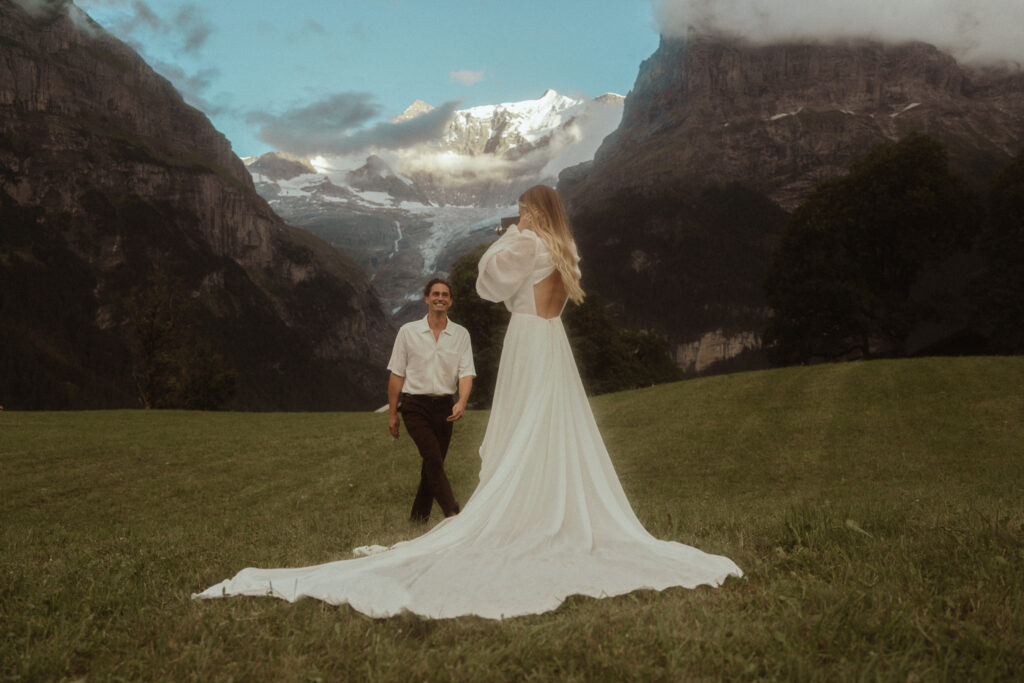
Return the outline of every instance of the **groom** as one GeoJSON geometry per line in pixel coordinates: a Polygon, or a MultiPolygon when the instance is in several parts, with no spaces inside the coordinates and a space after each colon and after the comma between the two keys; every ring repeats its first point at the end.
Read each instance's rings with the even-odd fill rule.
{"type": "Polygon", "coordinates": [[[465,328],[448,319],[448,311],[453,301],[450,284],[442,278],[434,278],[428,282],[423,291],[428,310],[426,318],[403,325],[398,332],[388,366],[390,373],[388,388],[389,413],[388,430],[396,440],[399,435],[399,411],[422,459],[421,477],[411,514],[411,521],[426,522],[435,499],[446,517],[456,515],[459,510],[443,467],[452,433],[453,423],[462,417],[465,410],[475,374],[469,333],[465,328]],[[452,396],[458,390],[458,401],[452,396]]]}

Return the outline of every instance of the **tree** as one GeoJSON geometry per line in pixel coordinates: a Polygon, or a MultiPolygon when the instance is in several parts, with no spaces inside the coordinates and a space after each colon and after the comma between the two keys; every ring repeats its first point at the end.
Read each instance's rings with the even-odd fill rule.
{"type": "Polygon", "coordinates": [[[988,227],[981,241],[981,249],[986,258],[987,268],[973,284],[972,292],[975,303],[975,324],[990,338],[992,351],[1004,353],[1024,353],[1024,149],[1015,160],[993,178],[990,194],[990,218],[988,227]]]}
{"type": "Polygon", "coordinates": [[[221,407],[234,396],[237,374],[213,348],[209,341],[198,336],[194,324],[198,309],[191,299],[183,296],[184,285],[158,269],[149,277],[145,286],[135,287],[125,302],[126,326],[132,357],[132,374],[136,384],[140,404],[146,408],[216,409],[221,407]]]}
{"type": "Polygon", "coordinates": [[[923,269],[948,257],[951,252],[969,249],[981,213],[978,200],[963,181],[949,172],[946,150],[940,142],[923,134],[910,134],[901,141],[877,146],[867,157],[853,165],[848,175],[821,183],[795,211],[786,226],[764,285],[773,314],[765,338],[770,357],[779,364],[905,354],[907,337],[915,325],[938,313],[910,296],[923,269]]]}
{"type": "Polygon", "coordinates": [[[477,263],[489,245],[480,245],[458,258],[451,267],[450,281],[452,286],[453,302],[450,312],[451,317],[469,330],[473,350],[476,373],[471,399],[475,406],[489,406],[492,399],[504,334],[508,324],[509,314],[503,305],[481,299],[476,292],[477,263]]]}
{"type": "MultiPolygon", "coordinates": [[[[682,373],[672,360],[666,339],[649,332],[625,329],[618,327],[596,294],[589,291],[581,305],[569,304],[562,318],[584,385],[590,394],[600,394],[682,379],[682,373]]],[[[477,263],[488,245],[481,245],[461,257],[453,264],[450,279],[453,290],[452,317],[469,330],[472,340],[477,377],[474,383],[472,400],[475,405],[489,405],[492,400],[504,335],[510,315],[502,304],[482,300],[476,292],[477,263]]]]}
{"type": "Polygon", "coordinates": [[[614,392],[682,379],[682,372],[672,359],[667,339],[648,331],[623,328],[616,324],[600,296],[591,290],[580,305],[569,306],[563,317],[571,346],[585,387],[591,395],[614,392]]]}

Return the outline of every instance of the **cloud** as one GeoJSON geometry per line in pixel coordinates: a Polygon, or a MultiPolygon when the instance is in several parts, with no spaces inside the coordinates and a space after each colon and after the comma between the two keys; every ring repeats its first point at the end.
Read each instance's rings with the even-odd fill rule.
{"type": "Polygon", "coordinates": [[[471,86],[484,80],[485,70],[476,71],[468,70],[458,70],[450,73],[450,79],[467,86],[471,86]]]}
{"type": "Polygon", "coordinates": [[[175,16],[172,23],[175,30],[181,33],[184,39],[184,48],[186,52],[192,52],[200,48],[206,41],[212,30],[212,26],[203,20],[197,5],[186,5],[181,8],[175,16]]]}
{"type": "Polygon", "coordinates": [[[401,150],[388,160],[398,172],[407,175],[417,175],[426,174],[445,179],[444,183],[451,186],[484,182],[506,183],[512,178],[537,174],[546,161],[538,158],[536,151],[513,161],[502,155],[488,154],[473,156],[421,148],[401,150]]]}
{"type": "Polygon", "coordinates": [[[139,0],[135,0],[131,5],[133,11],[133,15],[119,23],[119,27],[127,33],[133,33],[143,26],[153,31],[160,32],[169,29],[164,24],[156,13],[145,3],[139,0]]]}
{"type": "Polygon", "coordinates": [[[175,88],[180,93],[187,103],[212,116],[218,115],[224,111],[223,107],[214,104],[205,96],[219,72],[214,68],[203,69],[193,74],[188,74],[179,66],[172,64],[158,61],[151,65],[156,71],[171,81],[175,88]]]}
{"type": "Polygon", "coordinates": [[[15,4],[19,5],[32,16],[38,19],[49,19],[63,12],[78,29],[90,35],[96,35],[96,27],[82,10],[68,0],[14,0],[15,4]]]}
{"type": "Polygon", "coordinates": [[[1017,0],[830,0],[780,2],[776,0],[653,0],[656,20],[662,34],[669,37],[684,37],[692,32],[740,37],[761,44],[797,40],[873,39],[888,42],[924,41],[948,51],[960,60],[971,62],[1024,61],[1024,42],[1020,39],[1024,23],[1024,2],[1017,0]]]}
{"type": "MultiPolygon", "coordinates": [[[[210,31],[209,26],[200,18],[198,6],[184,4],[169,21],[162,20],[146,3],[136,0],[94,0],[83,4],[131,7],[131,15],[123,18],[118,24],[118,29],[124,29],[124,40],[140,53],[145,53],[145,44],[138,39],[139,34],[149,31],[164,34],[176,33],[181,37],[185,51],[195,50],[204,43],[210,31]]],[[[157,72],[169,79],[188,103],[212,115],[220,114],[223,108],[212,103],[205,94],[212,85],[212,80],[220,73],[215,69],[209,68],[190,74],[178,65],[150,58],[149,63],[157,72]]],[[[68,0],[14,0],[33,15],[39,17],[53,16],[54,12],[65,12],[80,30],[92,34],[97,30],[95,25],[84,11],[68,0]]]]}
{"type": "Polygon", "coordinates": [[[547,162],[540,175],[544,177],[556,177],[563,169],[592,159],[606,136],[614,132],[620,124],[624,108],[624,99],[620,98],[589,100],[583,112],[574,118],[570,125],[558,131],[551,143],[551,157],[547,162]]]}
{"type": "Polygon", "coordinates": [[[440,137],[450,121],[458,103],[449,102],[413,119],[396,122],[380,122],[369,126],[370,121],[380,115],[382,107],[374,101],[369,93],[348,93],[334,94],[316,102],[275,115],[262,112],[251,112],[247,118],[249,123],[259,126],[258,137],[283,152],[299,156],[322,154],[343,155],[370,149],[398,149],[423,143],[440,137]]]}
{"type": "Polygon", "coordinates": [[[177,48],[186,53],[193,53],[200,49],[206,42],[213,29],[212,25],[207,21],[200,6],[192,3],[182,4],[171,16],[163,16],[143,0],[81,0],[80,3],[86,10],[90,7],[103,6],[123,8],[124,12],[109,28],[127,42],[145,44],[153,39],[170,40],[175,43],[177,48]]]}
{"type": "Polygon", "coordinates": [[[15,4],[19,5],[27,12],[35,17],[41,17],[50,16],[59,9],[64,4],[59,0],[14,0],[15,4]]]}
{"type": "Polygon", "coordinates": [[[623,110],[623,100],[590,100],[567,124],[553,131],[549,143],[521,155],[496,154],[488,153],[474,155],[460,154],[426,145],[401,149],[385,157],[399,173],[412,176],[429,175],[442,178],[447,186],[492,182],[503,185],[522,182],[550,182],[564,168],[591,159],[605,136],[617,129],[623,110]]]}
{"type": "Polygon", "coordinates": [[[362,23],[357,21],[350,25],[346,32],[351,40],[362,43],[367,43],[371,42],[370,32],[367,29],[362,23]]]}
{"type": "Polygon", "coordinates": [[[430,111],[409,120],[381,122],[367,129],[359,130],[348,136],[339,151],[349,153],[371,148],[390,149],[397,149],[414,146],[440,138],[447,128],[453,117],[459,103],[455,101],[448,101],[430,111]]]}
{"type": "Polygon", "coordinates": [[[287,40],[291,43],[298,43],[308,40],[315,36],[328,36],[329,32],[322,24],[312,19],[308,19],[302,25],[299,30],[288,33],[287,40]]]}
{"type": "Polygon", "coordinates": [[[327,29],[321,24],[315,20],[309,19],[304,22],[303,29],[306,33],[323,35],[325,36],[329,35],[327,29]]]}

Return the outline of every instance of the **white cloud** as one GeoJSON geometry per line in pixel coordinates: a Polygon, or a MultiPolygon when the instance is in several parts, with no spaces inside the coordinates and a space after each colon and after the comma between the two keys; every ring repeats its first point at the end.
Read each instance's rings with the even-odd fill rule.
{"type": "Polygon", "coordinates": [[[48,20],[59,14],[65,14],[78,29],[91,36],[96,35],[96,28],[86,13],[74,4],[65,2],[61,0],[13,0],[34,18],[48,20]]]}
{"type": "Polygon", "coordinates": [[[452,151],[440,150],[429,144],[397,150],[387,157],[393,168],[406,175],[430,174],[442,178],[448,187],[485,182],[507,184],[525,179],[541,182],[555,177],[566,167],[591,159],[605,136],[616,129],[622,116],[623,102],[618,99],[607,101],[590,100],[584,109],[574,115],[571,122],[554,130],[548,144],[521,155],[489,154],[459,154],[452,151]]]}
{"type": "Polygon", "coordinates": [[[129,43],[144,46],[154,41],[165,42],[184,53],[194,53],[203,47],[214,29],[200,6],[194,3],[185,3],[167,10],[168,14],[161,15],[145,0],[79,0],[79,4],[87,11],[95,7],[119,8],[120,14],[107,28],[129,43]]]}
{"type": "Polygon", "coordinates": [[[656,19],[661,33],[669,37],[682,37],[693,32],[741,37],[756,43],[771,43],[795,40],[873,39],[888,42],[924,41],[948,51],[960,60],[972,62],[1024,61],[1024,0],[787,0],[653,0],[656,19]]]}
{"type": "Polygon", "coordinates": [[[605,101],[592,100],[586,110],[574,120],[571,126],[558,132],[552,146],[552,156],[541,172],[541,177],[555,177],[566,168],[592,159],[606,136],[616,130],[622,118],[624,103],[622,99],[605,101]]]}
{"type": "Polygon", "coordinates": [[[475,71],[469,70],[462,70],[458,71],[450,72],[450,79],[467,86],[471,86],[484,80],[485,74],[484,70],[475,71]]]}

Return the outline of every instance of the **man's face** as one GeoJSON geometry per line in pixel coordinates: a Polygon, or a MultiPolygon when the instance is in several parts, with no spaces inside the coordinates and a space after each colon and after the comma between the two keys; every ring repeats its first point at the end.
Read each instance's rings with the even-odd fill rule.
{"type": "Polygon", "coordinates": [[[452,300],[449,289],[443,284],[439,283],[435,283],[431,288],[426,298],[426,302],[430,311],[435,311],[446,312],[451,305],[452,300]]]}

